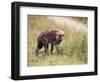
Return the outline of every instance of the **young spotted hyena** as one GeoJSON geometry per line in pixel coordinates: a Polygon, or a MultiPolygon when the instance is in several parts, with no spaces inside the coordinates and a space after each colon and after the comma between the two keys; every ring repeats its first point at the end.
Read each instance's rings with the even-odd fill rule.
{"type": "Polygon", "coordinates": [[[47,31],[40,33],[40,34],[37,39],[37,46],[36,50],[36,54],[37,56],[39,51],[43,46],[45,50],[46,55],[47,53],[48,55],[48,51],[49,43],[51,46],[51,50],[50,51],[52,55],[53,53],[54,45],[58,53],[59,51],[58,46],[61,42],[62,41],[64,36],[64,32],[61,30],[50,30],[52,31],[47,31]]]}

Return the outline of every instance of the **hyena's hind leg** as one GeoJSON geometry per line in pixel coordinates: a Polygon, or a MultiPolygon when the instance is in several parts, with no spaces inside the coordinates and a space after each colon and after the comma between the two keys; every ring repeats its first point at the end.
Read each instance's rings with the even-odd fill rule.
{"type": "Polygon", "coordinates": [[[45,52],[45,55],[49,55],[48,49],[49,45],[48,39],[44,38],[42,42],[45,52]]]}
{"type": "Polygon", "coordinates": [[[49,55],[48,49],[49,45],[48,43],[44,43],[44,46],[43,44],[45,51],[45,55],[49,55]]]}
{"type": "Polygon", "coordinates": [[[38,53],[39,51],[43,46],[41,42],[38,42],[37,45],[37,47],[35,51],[36,52],[36,56],[38,56],[38,53]]]}

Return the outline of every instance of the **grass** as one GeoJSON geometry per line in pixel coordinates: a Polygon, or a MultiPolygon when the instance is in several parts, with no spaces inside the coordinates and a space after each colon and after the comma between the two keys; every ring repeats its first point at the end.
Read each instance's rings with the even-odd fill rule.
{"type": "Polygon", "coordinates": [[[49,19],[48,16],[28,16],[28,60],[27,65],[30,66],[38,66],[55,65],[66,65],[81,64],[85,64],[89,63],[87,61],[88,50],[86,49],[88,49],[87,40],[87,32],[82,31],[80,32],[73,31],[71,30],[65,25],[62,26],[49,19]],[[41,32],[49,30],[53,30],[51,29],[60,29],[64,31],[65,33],[64,39],[60,45],[59,44],[60,51],[57,55],[56,50],[54,54],[50,54],[44,58],[43,59],[44,53],[44,49],[41,49],[39,52],[39,57],[36,56],[34,51],[36,47],[37,43],[36,44],[37,39],[36,39],[41,32]]]}
{"type": "Polygon", "coordinates": [[[86,18],[88,17],[73,17],[73,18],[82,22],[83,24],[87,24],[88,19],[86,18]]]}

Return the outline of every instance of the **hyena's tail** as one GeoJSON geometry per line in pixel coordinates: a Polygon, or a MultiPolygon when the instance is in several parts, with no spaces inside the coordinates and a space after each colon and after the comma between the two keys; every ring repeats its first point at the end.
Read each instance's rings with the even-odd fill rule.
{"type": "Polygon", "coordinates": [[[41,49],[43,46],[41,42],[38,42],[37,47],[39,49],[41,49]]]}
{"type": "Polygon", "coordinates": [[[41,42],[38,42],[37,45],[37,47],[35,51],[36,51],[36,55],[38,55],[39,48],[40,50],[43,46],[41,42]]]}

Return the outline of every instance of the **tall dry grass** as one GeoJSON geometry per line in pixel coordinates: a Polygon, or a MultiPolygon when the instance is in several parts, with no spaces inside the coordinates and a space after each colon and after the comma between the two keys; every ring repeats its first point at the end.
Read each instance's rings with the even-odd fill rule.
{"type": "Polygon", "coordinates": [[[66,65],[81,64],[85,64],[89,63],[87,61],[88,53],[87,36],[87,31],[83,32],[85,31],[81,31],[79,32],[70,30],[67,26],[68,25],[64,25],[62,26],[58,24],[51,20],[49,20],[48,16],[28,16],[28,63],[27,61],[29,67],[30,66],[36,66],[53,65],[66,65]],[[60,45],[59,44],[60,51],[57,55],[56,51],[53,52],[56,52],[52,55],[51,53],[50,55],[45,57],[46,58],[42,58],[42,57],[44,54],[44,49],[41,49],[39,52],[39,54],[40,58],[38,58],[35,54],[34,50],[35,50],[37,44],[36,41],[37,43],[37,38],[40,33],[44,31],[50,30],[54,29],[59,29],[63,30],[65,34],[64,39],[60,45]]]}

